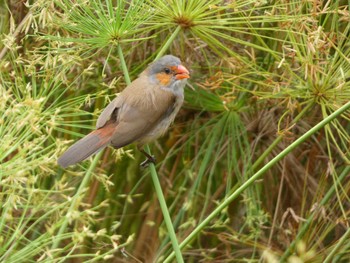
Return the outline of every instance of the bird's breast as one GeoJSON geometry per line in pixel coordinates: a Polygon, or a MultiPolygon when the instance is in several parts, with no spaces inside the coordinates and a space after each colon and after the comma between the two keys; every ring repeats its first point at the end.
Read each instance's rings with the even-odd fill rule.
{"type": "Polygon", "coordinates": [[[145,144],[154,140],[163,135],[168,129],[174,120],[183,103],[184,98],[182,97],[184,96],[174,96],[174,100],[173,101],[163,115],[149,132],[139,140],[140,145],[141,144],[145,144]]]}

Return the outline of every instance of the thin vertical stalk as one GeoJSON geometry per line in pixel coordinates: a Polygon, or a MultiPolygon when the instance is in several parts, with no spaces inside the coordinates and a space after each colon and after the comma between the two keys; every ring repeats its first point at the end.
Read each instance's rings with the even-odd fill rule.
{"type": "Polygon", "coordinates": [[[181,26],[178,26],[172,34],[164,45],[158,53],[155,59],[157,59],[164,55],[164,53],[167,51],[174,40],[176,36],[177,36],[181,29],[181,26]]]}
{"type": "MultiPolygon", "coordinates": [[[[169,212],[159,180],[155,167],[152,162],[149,167],[159,203],[161,208],[164,219],[170,239],[174,250],[174,254],[178,263],[183,263],[184,261],[182,257],[181,250],[178,243],[173,225],[169,212]]],[[[169,48],[173,41],[180,31],[182,27],[178,26],[171,36],[169,37],[167,41],[158,53],[155,59],[157,59],[164,55],[164,54],[169,48]]],[[[145,148],[147,153],[151,154],[148,144],[145,148]]]]}
{"type": "MultiPolygon", "coordinates": [[[[222,202],[213,212],[196,227],[186,239],[182,241],[180,245],[180,249],[184,248],[187,245],[199,234],[202,229],[206,226],[225,208],[234,200],[246,189],[250,186],[258,179],[267,171],[292,151],[296,148],[303,142],[319,130],[341,114],[350,108],[350,101],[324,119],[304,134],[291,144],[275,157],[270,161],[251,177],[235,191],[222,202]]],[[[170,262],[174,257],[174,251],[163,261],[165,263],[170,262]]]]}
{"type": "Polygon", "coordinates": [[[127,67],[122,50],[121,46],[120,45],[119,43],[117,47],[118,51],[118,54],[122,68],[122,69],[126,83],[128,86],[131,82],[130,78],[127,67]]]}
{"type": "MultiPolygon", "coordinates": [[[[171,219],[165,200],[154,164],[152,162],[149,166],[154,186],[156,191],[157,197],[159,202],[167,229],[168,233],[170,237],[176,258],[178,263],[184,263],[181,252],[176,236],[171,219]]],[[[131,83],[129,75],[123,54],[121,47],[118,44],[118,52],[126,82],[128,85],[131,83]]],[[[164,53],[166,49],[164,47],[168,48],[172,41],[176,37],[177,33],[170,36],[171,41],[168,40],[162,49],[164,53]]],[[[148,153],[151,154],[148,144],[145,148],[148,153]]],[[[159,52],[157,58],[160,57],[159,52]]],[[[174,33],[179,31],[178,29],[174,33]]]]}
{"type": "MultiPolygon", "coordinates": [[[[156,171],[155,166],[152,162],[149,166],[153,182],[156,192],[157,196],[162,212],[167,229],[173,248],[178,263],[182,263],[184,262],[182,257],[181,250],[178,243],[173,225],[171,219],[167,205],[164,197],[159,179],[156,171]]],[[[146,152],[150,153],[150,150],[148,144],[145,148],[146,152]]]]}

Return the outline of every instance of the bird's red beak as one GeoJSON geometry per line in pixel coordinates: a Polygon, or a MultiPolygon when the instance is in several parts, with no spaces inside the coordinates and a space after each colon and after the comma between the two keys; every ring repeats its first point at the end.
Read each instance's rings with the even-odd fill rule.
{"type": "Polygon", "coordinates": [[[175,74],[176,72],[175,78],[178,80],[190,78],[189,72],[184,66],[180,65],[175,69],[175,74]]]}

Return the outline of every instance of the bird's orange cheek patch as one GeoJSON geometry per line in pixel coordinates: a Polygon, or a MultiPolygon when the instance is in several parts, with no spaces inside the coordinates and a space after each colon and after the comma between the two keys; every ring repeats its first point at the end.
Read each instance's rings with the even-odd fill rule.
{"type": "Polygon", "coordinates": [[[162,85],[166,86],[170,83],[171,77],[170,75],[163,73],[158,73],[160,74],[156,74],[158,75],[156,76],[159,81],[162,85]]]}

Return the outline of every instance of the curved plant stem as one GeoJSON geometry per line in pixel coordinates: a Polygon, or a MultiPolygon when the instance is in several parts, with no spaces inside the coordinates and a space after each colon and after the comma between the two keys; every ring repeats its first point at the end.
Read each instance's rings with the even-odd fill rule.
{"type": "Polygon", "coordinates": [[[102,151],[100,151],[94,158],[91,164],[80,185],[76,193],[72,199],[71,204],[57,234],[55,235],[53,243],[51,249],[55,249],[59,246],[60,242],[63,238],[62,239],[64,231],[65,232],[70,219],[70,217],[77,208],[81,199],[80,197],[83,195],[90,180],[92,176],[92,172],[95,168],[100,157],[102,153],[102,151]]]}
{"type": "MultiPolygon", "coordinates": [[[[350,108],[350,101],[324,119],[300,137],[286,148],[279,154],[270,161],[251,177],[234,192],[223,201],[207,218],[202,221],[180,245],[181,249],[185,247],[193,239],[198,235],[203,228],[209,224],[211,220],[215,218],[225,208],[234,200],[246,189],[254,183],[258,179],[267,171],[273,166],[287,155],[308,138],[330,122],[344,112],[350,108]]],[[[175,257],[173,251],[164,261],[164,263],[169,262],[175,257]]]]}

